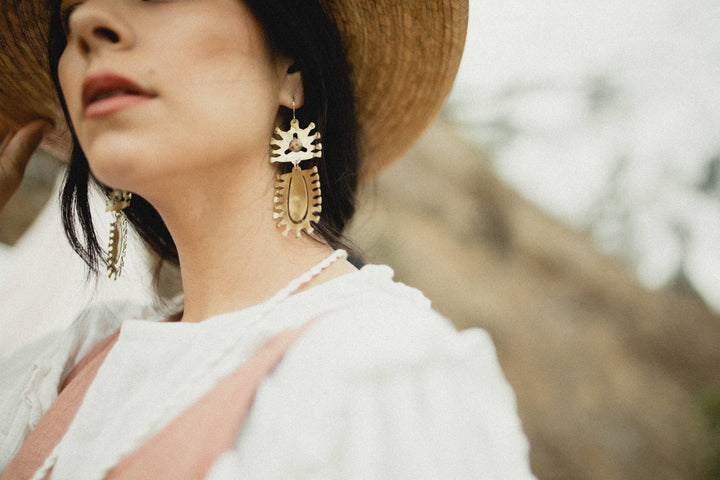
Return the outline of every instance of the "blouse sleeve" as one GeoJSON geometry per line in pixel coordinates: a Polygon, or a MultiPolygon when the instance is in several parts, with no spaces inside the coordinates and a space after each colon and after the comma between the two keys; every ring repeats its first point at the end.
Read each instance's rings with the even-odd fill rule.
{"type": "Polygon", "coordinates": [[[374,478],[389,478],[526,479],[533,478],[528,465],[528,447],[516,410],[514,395],[499,366],[491,340],[485,332],[475,331],[464,334],[455,344],[452,351],[441,352],[435,357],[404,369],[398,369],[358,389],[351,402],[347,424],[348,435],[344,438],[345,462],[342,473],[344,478],[368,478],[364,471],[374,478]]]}
{"type": "Polygon", "coordinates": [[[489,334],[477,329],[458,333],[436,313],[434,319],[374,330],[372,321],[362,322],[339,335],[330,327],[319,325],[289,351],[279,368],[263,383],[235,448],[220,457],[207,479],[240,478],[452,479],[532,479],[528,457],[528,446],[516,410],[514,393],[502,374],[489,334]]]}

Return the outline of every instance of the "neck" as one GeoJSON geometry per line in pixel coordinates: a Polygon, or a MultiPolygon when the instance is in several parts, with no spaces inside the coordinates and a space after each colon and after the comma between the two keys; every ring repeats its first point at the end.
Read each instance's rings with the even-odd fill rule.
{"type": "MultiPolygon", "coordinates": [[[[274,189],[271,175],[263,174],[252,178],[268,178],[267,182],[227,182],[228,175],[215,177],[204,173],[202,186],[197,179],[181,190],[175,186],[172,191],[183,191],[182,202],[177,202],[177,194],[172,202],[152,201],[164,220],[177,246],[185,300],[182,321],[197,322],[218,314],[242,309],[266,301],[291,281],[328,256],[333,251],[330,247],[304,235],[300,239],[291,234],[284,237],[272,218],[274,189]]],[[[348,262],[341,261],[321,274],[306,286],[318,283],[354,270],[348,262]]]]}

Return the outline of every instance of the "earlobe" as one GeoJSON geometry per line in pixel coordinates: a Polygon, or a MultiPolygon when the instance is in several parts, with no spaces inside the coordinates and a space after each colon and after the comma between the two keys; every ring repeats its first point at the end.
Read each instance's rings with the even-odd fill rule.
{"type": "Polygon", "coordinates": [[[298,109],[304,105],[304,94],[302,72],[297,65],[294,63],[284,70],[280,92],[279,104],[291,109],[294,108],[298,109]]]}

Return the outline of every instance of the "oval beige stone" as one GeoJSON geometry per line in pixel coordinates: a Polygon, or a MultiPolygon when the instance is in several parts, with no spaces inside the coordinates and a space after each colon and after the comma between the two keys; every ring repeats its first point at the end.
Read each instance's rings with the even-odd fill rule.
{"type": "Polygon", "coordinates": [[[289,181],[288,190],[288,216],[291,221],[297,224],[302,223],[308,214],[309,202],[309,197],[308,186],[301,169],[293,169],[291,177],[289,181]]]}

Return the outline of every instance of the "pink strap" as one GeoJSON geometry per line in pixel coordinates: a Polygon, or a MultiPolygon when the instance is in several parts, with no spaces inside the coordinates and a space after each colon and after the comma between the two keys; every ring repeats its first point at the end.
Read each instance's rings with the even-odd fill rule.
{"type": "Polygon", "coordinates": [[[111,480],[150,478],[157,480],[168,480],[181,478],[190,480],[204,478],[214,462],[221,454],[233,446],[261,381],[275,368],[287,350],[306,328],[307,324],[299,328],[285,331],[276,336],[231,374],[220,381],[214,388],[185,411],[166,427],[151,438],[132,454],[115,467],[105,479],[111,480]]]}
{"type": "Polygon", "coordinates": [[[18,452],[0,477],[0,480],[27,480],[38,470],[65,433],[76,413],[88,388],[105,358],[117,340],[119,334],[119,330],[97,344],[76,366],[67,378],[57,398],[41,418],[35,428],[28,436],[18,452]]]}
{"type": "MultiPolygon", "coordinates": [[[[298,328],[284,331],[277,335],[232,373],[218,382],[216,386],[117,465],[105,478],[111,480],[150,478],[157,480],[184,478],[189,480],[204,478],[214,462],[221,454],[232,447],[246,417],[260,383],[277,365],[287,350],[308,326],[310,322],[298,328]]],[[[24,480],[31,477],[51,452],[67,430],[101,364],[118,338],[119,330],[98,344],[75,368],[66,381],[67,385],[30,434],[13,460],[1,476],[0,480],[24,480]]],[[[52,470],[45,476],[46,480],[50,477],[52,470]]]]}

